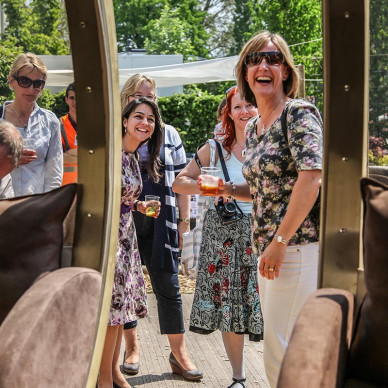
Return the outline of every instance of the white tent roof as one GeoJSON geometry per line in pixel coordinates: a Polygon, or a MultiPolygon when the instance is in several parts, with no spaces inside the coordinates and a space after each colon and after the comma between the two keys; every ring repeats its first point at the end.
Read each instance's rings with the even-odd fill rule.
{"type": "MultiPolygon", "coordinates": [[[[223,58],[171,65],[126,69],[120,69],[118,73],[121,87],[131,75],[138,73],[143,73],[148,75],[154,79],[158,87],[167,87],[191,84],[196,83],[206,83],[211,82],[235,80],[234,71],[235,66],[238,60],[238,56],[232,56],[223,58]]],[[[50,87],[61,87],[65,88],[70,83],[74,81],[73,70],[48,70],[48,73],[46,85],[50,87]]]]}

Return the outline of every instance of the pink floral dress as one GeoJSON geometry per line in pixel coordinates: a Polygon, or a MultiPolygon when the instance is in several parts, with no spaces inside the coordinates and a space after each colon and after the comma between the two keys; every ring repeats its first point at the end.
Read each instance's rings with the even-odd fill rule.
{"type": "Polygon", "coordinates": [[[139,165],[135,155],[130,153],[122,152],[122,191],[118,241],[116,257],[116,263],[111,306],[108,324],[110,326],[120,325],[146,316],[148,311],[145,285],[140,256],[138,249],[135,227],[131,210],[132,203],[140,194],[142,190],[142,183],[139,165]]]}

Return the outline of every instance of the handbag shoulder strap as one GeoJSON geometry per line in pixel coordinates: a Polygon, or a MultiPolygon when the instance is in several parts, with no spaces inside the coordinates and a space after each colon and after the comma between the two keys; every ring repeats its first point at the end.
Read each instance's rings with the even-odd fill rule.
{"type": "Polygon", "coordinates": [[[209,167],[213,167],[215,166],[216,150],[216,141],[214,139],[210,139],[208,140],[210,147],[210,160],[209,167]]]}
{"type": "Polygon", "coordinates": [[[280,119],[281,123],[282,132],[287,142],[288,145],[289,141],[288,143],[287,126],[287,116],[291,102],[287,104],[286,105],[283,111],[280,119]]]}
{"type": "Polygon", "coordinates": [[[230,178],[228,172],[223,155],[222,149],[221,146],[217,140],[216,143],[220,160],[220,161],[224,175],[226,182],[229,182],[230,180],[230,178]]]}
{"type": "MultiPolygon", "coordinates": [[[[214,167],[215,165],[215,148],[216,150],[215,141],[212,139],[210,139],[206,142],[209,143],[210,149],[210,161],[209,165],[210,167],[214,167]]],[[[202,166],[202,164],[198,156],[198,150],[204,146],[204,144],[203,144],[197,148],[197,150],[194,155],[194,158],[199,168],[203,167],[202,166]]]]}

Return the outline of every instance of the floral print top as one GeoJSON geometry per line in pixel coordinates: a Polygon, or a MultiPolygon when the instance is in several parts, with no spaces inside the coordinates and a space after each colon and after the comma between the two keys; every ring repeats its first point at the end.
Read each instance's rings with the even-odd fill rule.
{"type": "MultiPolygon", "coordinates": [[[[284,108],[288,110],[286,119],[288,140],[283,134],[280,116],[263,135],[258,136],[256,130],[257,117],[250,120],[245,129],[246,155],[243,167],[243,174],[250,187],[251,194],[253,199],[252,218],[252,235],[253,247],[257,254],[261,254],[272,239],[277,229],[285,216],[293,188],[297,180],[299,171],[308,170],[322,170],[323,126],[321,117],[316,107],[304,100],[289,100],[284,108]]],[[[289,245],[304,244],[318,241],[319,237],[319,205],[316,203],[297,231],[290,240],[289,245]]]]}

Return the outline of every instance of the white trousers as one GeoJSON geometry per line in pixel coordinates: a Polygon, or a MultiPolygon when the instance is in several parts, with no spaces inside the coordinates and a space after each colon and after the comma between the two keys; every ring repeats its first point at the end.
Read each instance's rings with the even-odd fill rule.
{"type": "Polygon", "coordinates": [[[285,258],[283,263],[280,268],[279,277],[272,280],[265,279],[258,273],[260,300],[264,323],[264,363],[267,377],[271,387],[276,388],[282,361],[298,314],[309,295],[317,289],[318,273],[319,247],[319,243],[311,243],[306,245],[291,246],[287,247],[285,258]]]}

